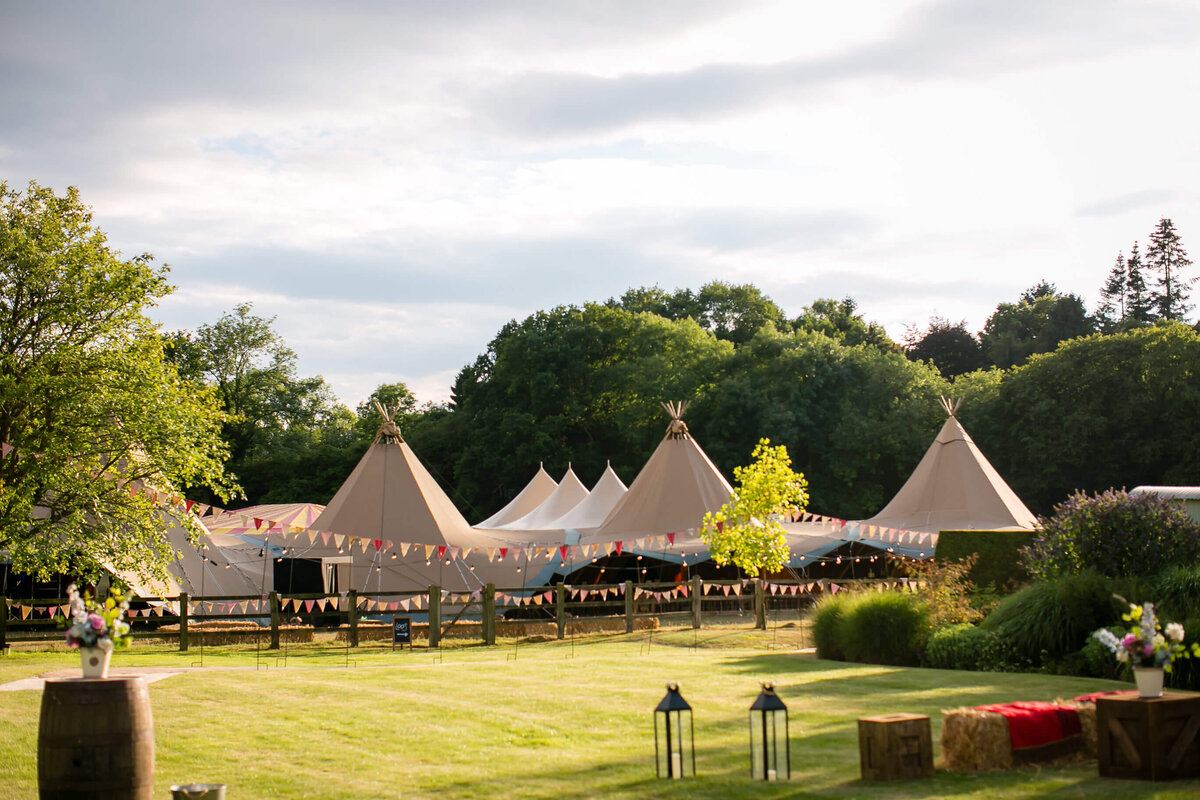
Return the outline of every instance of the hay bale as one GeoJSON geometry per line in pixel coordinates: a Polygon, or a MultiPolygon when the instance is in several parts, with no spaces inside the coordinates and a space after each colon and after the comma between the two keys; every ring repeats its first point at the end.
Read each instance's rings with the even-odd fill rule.
{"type": "Polygon", "coordinates": [[[962,708],[943,711],[943,725],[941,739],[942,754],[947,770],[962,772],[1009,769],[1015,765],[1039,764],[1077,761],[1096,758],[1098,733],[1095,704],[1056,700],[1055,705],[1073,709],[1078,713],[1081,727],[1081,734],[1038,747],[1027,748],[1014,752],[1012,747],[1009,726],[1003,715],[974,708],[962,708]]]}
{"type": "Polygon", "coordinates": [[[998,713],[981,711],[973,708],[961,708],[942,711],[944,717],[940,743],[943,758],[948,771],[969,772],[999,769],[1010,769],[1013,765],[1013,753],[1008,724],[1004,717],[998,713]]]}

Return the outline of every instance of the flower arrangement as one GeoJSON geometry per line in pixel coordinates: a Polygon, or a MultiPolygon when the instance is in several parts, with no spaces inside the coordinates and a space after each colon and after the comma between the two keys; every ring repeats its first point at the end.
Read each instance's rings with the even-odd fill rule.
{"type": "Polygon", "coordinates": [[[1200,655],[1200,644],[1193,643],[1190,652],[1183,644],[1185,632],[1183,626],[1176,622],[1167,623],[1165,628],[1160,626],[1152,603],[1146,603],[1141,606],[1131,603],[1129,612],[1121,616],[1123,620],[1130,623],[1134,627],[1121,639],[1107,629],[1099,629],[1092,635],[1110,649],[1120,663],[1127,663],[1134,667],[1160,667],[1166,672],[1170,672],[1173,660],[1200,655]]]}
{"type": "Polygon", "coordinates": [[[123,619],[128,606],[128,599],[114,588],[103,603],[81,596],[73,582],[68,588],[71,621],[66,633],[66,642],[70,647],[95,648],[106,650],[129,645],[130,625],[123,619]]]}

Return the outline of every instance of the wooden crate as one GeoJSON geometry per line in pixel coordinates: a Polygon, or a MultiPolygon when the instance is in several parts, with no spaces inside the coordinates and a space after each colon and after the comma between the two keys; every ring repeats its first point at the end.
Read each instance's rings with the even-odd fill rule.
{"type": "Polygon", "coordinates": [[[1200,776],[1200,699],[1200,695],[1167,693],[1158,698],[1140,698],[1132,694],[1097,698],[1097,754],[1100,776],[1160,780],[1200,776]]]}
{"type": "Polygon", "coordinates": [[[886,781],[890,780],[929,777],[934,774],[930,720],[928,716],[904,713],[896,713],[857,720],[862,780],[886,781]]]}

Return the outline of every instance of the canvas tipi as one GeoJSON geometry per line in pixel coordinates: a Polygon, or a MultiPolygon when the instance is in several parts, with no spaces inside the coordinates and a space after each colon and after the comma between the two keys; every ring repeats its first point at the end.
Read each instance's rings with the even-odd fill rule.
{"type": "Polygon", "coordinates": [[[1036,528],[1036,518],[990,464],[957,419],[956,414],[961,403],[940,398],[948,417],[940,432],[914,471],[892,500],[876,515],[862,523],[916,532],[937,533],[942,530],[1019,530],[1036,528]]]}

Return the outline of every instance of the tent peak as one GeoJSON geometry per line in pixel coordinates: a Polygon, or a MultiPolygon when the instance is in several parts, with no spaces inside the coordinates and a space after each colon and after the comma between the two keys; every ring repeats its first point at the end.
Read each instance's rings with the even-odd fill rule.
{"type": "Polygon", "coordinates": [[[394,416],[400,409],[399,403],[389,412],[387,408],[376,399],[373,404],[383,418],[383,422],[376,433],[374,441],[378,442],[382,439],[386,443],[394,443],[398,444],[404,441],[399,427],[394,420],[394,416]]]}
{"type": "Polygon", "coordinates": [[[962,398],[948,398],[944,396],[939,396],[939,402],[942,407],[949,417],[955,418],[958,411],[962,404],[962,398]]]}
{"type": "Polygon", "coordinates": [[[690,405],[690,400],[683,401],[668,401],[660,403],[672,418],[668,426],[666,434],[667,438],[676,439],[683,439],[690,438],[687,425],[682,421],[682,416],[690,405]]]}

